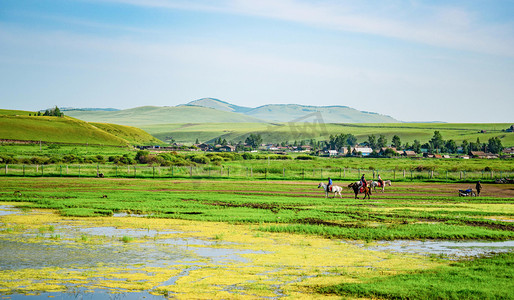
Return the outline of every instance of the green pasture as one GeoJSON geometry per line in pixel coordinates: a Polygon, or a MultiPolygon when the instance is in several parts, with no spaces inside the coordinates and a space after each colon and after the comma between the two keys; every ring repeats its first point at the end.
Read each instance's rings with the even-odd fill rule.
{"type": "Polygon", "coordinates": [[[514,263],[514,253],[499,255],[495,257],[469,261],[459,262],[433,270],[416,272],[383,278],[374,278],[363,283],[346,283],[319,289],[319,293],[330,294],[335,294],[345,297],[355,297],[387,299],[475,299],[479,300],[486,299],[510,299],[514,296],[513,291],[514,285],[512,281],[514,273],[512,267],[514,263]]]}
{"type": "MultiPolygon", "coordinates": [[[[209,223],[218,222],[251,228],[255,240],[264,234],[292,234],[298,236],[297,241],[301,244],[305,237],[317,237],[338,243],[342,240],[370,244],[374,241],[393,240],[512,240],[514,236],[514,196],[510,185],[484,184],[483,197],[456,197],[456,190],[461,184],[396,182],[384,192],[373,193],[371,200],[355,199],[353,193],[345,187],[342,198],[325,198],[316,181],[286,181],[268,180],[262,181],[198,179],[162,179],[19,177],[4,177],[0,182],[0,202],[17,204],[26,211],[34,209],[49,209],[66,218],[85,219],[111,216],[116,213],[138,214],[149,220],[163,220],[171,219],[209,223]]],[[[513,254],[509,253],[491,257],[454,262],[434,256],[425,259],[438,262],[438,267],[427,269],[422,267],[406,272],[374,272],[373,276],[356,274],[350,266],[331,272],[350,279],[316,287],[315,293],[331,296],[395,299],[512,299],[513,254]]],[[[306,242],[303,250],[308,254],[315,248],[306,242]]],[[[135,238],[124,235],[123,242],[130,243],[135,238]]],[[[4,232],[17,230],[4,223],[4,232]]],[[[223,236],[213,234],[213,238],[222,240],[223,236]]],[[[40,229],[46,232],[52,229],[47,226],[40,229]]],[[[395,271],[399,267],[390,265],[395,271]]]]}
{"type": "Polygon", "coordinates": [[[191,180],[106,179],[50,178],[16,178],[8,177],[2,179],[0,201],[20,201],[32,203],[31,208],[55,209],[65,216],[82,216],[109,215],[119,212],[127,212],[143,214],[156,218],[176,218],[189,220],[255,224],[260,231],[287,232],[316,235],[332,238],[342,238],[364,240],[425,239],[481,239],[504,240],[514,238],[514,224],[488,218],[493,216],[514,219],[514,207],[505,206],[506,202],[514,200],[514,195],[506,196],[490,194],[475,198],[463,198],[457,196],[456,188],[441,184],[441,188],[434,192],[433,187],[421,185],[414,191],[405,188],[412,187],[406,183],[398,183],[388,189],[389,193],[375,193],[372,200],[353,199],[353,193],[345,187],[343,199],[325,199],[323,191],[317,188],[317,182],[306,182],[299,184],[270,181],[263,182],[191,180]],[[488,206],[485,211],[473,209],[488,206]],[[462,204],[458,210],[454,209],[457,204],[462,204]],[[422,210],[423,206],[431,210],[422,210]],[[15,194],[18,190],[21,196],[15,194]]]}
{"type": "Polygon", "coordinates": [[[471,124],[451,123],[377,123],[364,124],[300,123],[191,123],[181,124],[157,124],[139,125],[144,130],[163,141],[172,136],[177,142],[188,143],[193,143],[198,139],[201,143],[221,137],[229,141],[244,141],[250,133],[260,134],[266,143],[280,143],[286,141],[291,142],[305,140],[328,140],[330,135],[349,134],[356,136],[358,142],[367,141],[369,135],[384,135],[390,144],[394,135],[398,135],[403,143],[411,144],[416,140],[426,144],[433,136],[435,130],[440,131],[444,140],[454,139],[459,144],[464,140],[474,142],[478,139],[483,143],[494,137],[499,137],[505,147],[514,146],[514,134],[504,131],[513,124],[505,123],[475,123],[471,124]]]}

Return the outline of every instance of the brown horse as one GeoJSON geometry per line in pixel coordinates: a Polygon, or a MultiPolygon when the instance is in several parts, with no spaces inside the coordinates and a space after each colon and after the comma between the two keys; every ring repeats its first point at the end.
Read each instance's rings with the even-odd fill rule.
{"type": "MultiPolygon", "coordinates": [[[[358,199],[358,195],[360,192],[360,190],[361,186],[357,183],[352,183],[347,186],[350,188],[352,188],[355,194],[355,199],[358,199]]],[[[371,189],[368,184],[367,186],[363,188],[363,192],[365,195],[363,199],[366,199],[366,195],[370,200],[371,190],[371,189]]]]}

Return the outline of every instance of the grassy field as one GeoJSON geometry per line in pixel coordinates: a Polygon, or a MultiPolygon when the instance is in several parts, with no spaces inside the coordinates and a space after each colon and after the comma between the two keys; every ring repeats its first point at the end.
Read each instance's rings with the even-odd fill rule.
{"type": "Polygon", "coordinates": [[[36,116],[30,112],[0,110],[0,139],[43,142],[48,143],[73,144],[90,144],[116,146],[127,146],[131,144],[162,144],[162,142],[140,129],[132,127],[111,124],[89,123],[76,119],[68,117],[36,116]]]}
{"type": "Polygon", "coordinates": [[[194,143],[197,138],[201,143],[221,137],[229,141],[243,141],[252,133],[261,135],[264,142],[269,143],[291,142],[305,140],[328,140],[330,135],[347,134],[354,134],[359,142],[367,141],[369,135],[374,134],[375,136],[384,135],[390,144],[394,135],[398,135],[402,142],[412,144],[415,139],[423,144],[429,141],[436,130],[440,131],[444,140],[454,139],[459,144],[464,140],[475,142],[478,137],[483,144],[493,137],[499,137],[505,147],[514,146],[514,134],[503,131],[511,126],[511,124],[464,124],[442,123],[399,123],[377,124],[342,124],[296,123],[292,124],[284,123],[241,123],[237,124],[223,123],[214,123],[196,124],[192,122],[184,124],[171,124],[141,125],[140,127],[154,136],[162,140],[172,137],[178,142],[187,143],[194,143]],[[486,133],[481,133],[482,129],[486,133]]]}
{"type": "MultiPolygon", "coordinates": [[[[207,298],[224,298],[217,287],[238,287],[241,297],[260,298],[276,295],[303,297],[339,296],[396,299],[449,299],[462,298],[483,299],[512,298],[512,253],[480,259],[460,259],[447,255],[417,255],[366,251],[381,241],[410,240],[495,240],[514,240],[514,213],[512,185],[485,184],[483,194],[477,198],[456,197],[455,192],[462,185],[438,183],[398,183],[381,193],[374,193],[371,200],[356,199],[346,188],[342,198],[326,199],[315,181],[258,181],[166,179],[24,178],[5,177],[0,182],[0,203],[15,204],[26,211],[43,210],[43,215],[1,216],[1,234],[13,240],[17,233],[27,236],[32,227],[39,234],[33,242],[58,243],[61,238],[53,229],[62,223],[80,222],[89,226],[114,226],[122,228],[141,228],[149,232],[155,228],[165,231],[188,228],[192,234],[216,241],[244,249],[266,249],[265,253],[257,253],[245,256],[253,262],[234,263],[224,266],[208,264],[204,261],[182,277],[180,283],[164,286],[160,290],[174,291],[179,298],[191,297],[201,290],[207,293],[207,298]],[[145,217],[118,219],[111,217],[116,213],[138,214],[145,217]],[[271,293],[276,285],[281,285],[280,294],[271,293]],[[209,277],[204,286],[197,284],[209,277]],[[257,280],[259,287],[249,284],[257,280]],[[257,279],[254,274],[268,280],[257,279]]],[[[0,287],[4,292],[20,286],[7,279],[25,275],[24,286],[20,290],[31,287],[39,291],[52,288],[64,279],[54,278],[61,270],[38,270],[37,283],[52,278],[53,285],[32,285],[28,271],[6,270],[0,272],[0,287]]],[[[138,280],[126,280],[133,290],[149,288],[141,279],[145,273],[159,274],[165,270],[137,265],[138,280]]],[[[114,267],[110,270],[92,268],[89,272],[92,278],[117,278],[122,272],[114,267]]],[[[101,246],[105,241],[83,235],[79,240],[64,241],[77,250],[85,243],[101,246]]],[[[126,235],[119,242],[139,244],[152,240],[126,235]]],[[[72,270],[63,269],[70,276],[75,276],[72,270]]],[[[156,281],[153,286],[163,285],[156,281]]]]}

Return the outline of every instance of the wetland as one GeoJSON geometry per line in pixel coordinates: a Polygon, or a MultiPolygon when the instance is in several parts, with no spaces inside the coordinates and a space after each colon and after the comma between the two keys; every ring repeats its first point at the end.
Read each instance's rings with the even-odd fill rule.
{"type": "Polygon", "coordinates": [[[2,178],[0,197],[0,295],[17,299],[58,297],[62,299],[90,298],[101,299],[251,299],[368,297],[383,298],[451,298],[455,295],[478,299],[512,297],[512,270],[502,267],[512,265],[514,245],[512,186],[486,185],[483,197],[462,198],[455,195],[458,184],[417,184],[416,189],[407,183],[397,184],[384,193],[375,193],[370,200],[353,199],[354,195],[348,189],[341,199],[325,199],[315,182],[183,180],[36,178],[2,178]],[[432,278],[428,284],[442,287],[436,294],[430,294],[429,289],[408,287],[409,279],[436,274],[443,279],[432,278]],[[466,279],[469,269],[476,276],[492,283],[488,289],[466,279]],[[393,290],[383,287],[403,277],[404,284],[393,290]],[[447,287],[448,276],[461,283],[447,287]],[[486,263],[495,269],[472,265],[486,263]],[[462,277],[454,274],[456,270],[464,270],[462,277]],[[248,193],[240,187],[252,185],[248,193]]]}

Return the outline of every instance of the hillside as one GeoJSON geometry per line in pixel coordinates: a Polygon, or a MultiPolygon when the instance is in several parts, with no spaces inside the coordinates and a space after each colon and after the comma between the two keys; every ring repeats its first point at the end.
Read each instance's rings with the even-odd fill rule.
{"type": "Polygon", "coordinates": [[[0,110],[0,139],[7,140],[36,141],[55,143],[84,144],[92,144],[118,146],[127,146],[130,144],[148,144],[163,143],[141,130],[141,129],[124,126],[108,124],[97,124],[93,125],[83,121],[69,117],[56,117],[34,116],[32,112],[18,111],[0,110]]]}
{"type": "Polygon", "coordinates": [[[158,145],[163,143],[162,141],[154,137],[140,128],[133,127],[122,125],[103,123],[88,123],[100,129],[117,137],[122,138],[126,140],[131,144],[136,145],[158,145]]]}
{"type": "Polygon", "coordinates": [[[312,122],[313,119],[317,119],[319,122],[330,123],[397,123],[399,121],[389,116],[383,115],[377,113],[361,111],[345,106],[311,106],[292,104],[270,104],[254,108],[243,107],[231,104],[217,99],[209,98],[204,98],[187,103],[187,105],[201,106],[213,108],[219,110],[235,112],[241,113],[255,118],[272,122],[292,122],[290,121],[300,122],[304,121],[303,119],[309,116],[305,121],[312,122]]]}
{"type": "Polygon", "coordinates": [[[244,141],[248,135],[252,133],[261,135],[265,143],[278,143],[286,141],[293,142],[303,140],[328,140],[331,135],[346,134],[350,133],[356,136],[359,142],[365,142],[370,134],[377,136],[383,134],[390,144],[394,135],[398,135],[403,143],[407,142],[412,144],[415,139],[424,143],[429,141],[433,136],[435,130],[439,130],[445,140],[454,139],[458,144],[465,140],[472,142],[478,139],[482,142],[487,142],[490,137],[499,137],[505,147],[514,146],[514,134],[503,131],[512,124],[464,124],[442,123],[394,123],[382,124],[378,123],[358,124],[327,124],[321,125],[310,123],[300,124],[278,123],[273,124],[253,123],[230,124],[226,123],[194,124],[164,124],[143,126],[143,130],[164,141],[170,137],[181,143],[194,143],[197,138],[202,142],[208,142],[220,137],[230,141],[244,141]],[[481,133],[482,129],[486,133],[481,133]]]}
{"type": "Polygon", "coordinates": [[[360,111],[346,106],[308,106],[292,104],[272,104],[270,105],[264,105],[246,112],[247,115],[252,116],[256,118],[263,119],[275,122],[287,122],[299,120],[311,114],[315,114],[308,121],[312,121],[312,118],[319,119],[320,122],[329,123],[395,123],[400,122],[389,116],[381,115],[377,113],[360,111]]]}
{"type": "Polygon", "coordinates": [[[234,112],[224,111],[206,107],[187,105],[168,107],[146,106],[116,111],[66,111],[66,115],[86,121],[91,122],[111,123],[124,125],[135,126],[154,124],[189,123],[218,123],[225,122],[230,123],[265,122],[259,119],[234,112]]]}
{"type": "Polygon", "coordinates": [[[252,110],[252,108],[234,105],[227,102],[212,98],[204,98],[192,101],[185,105],[195,106],[206,107],[224,111],[240,113],[245,113],[251,110],[252,110]]]}

